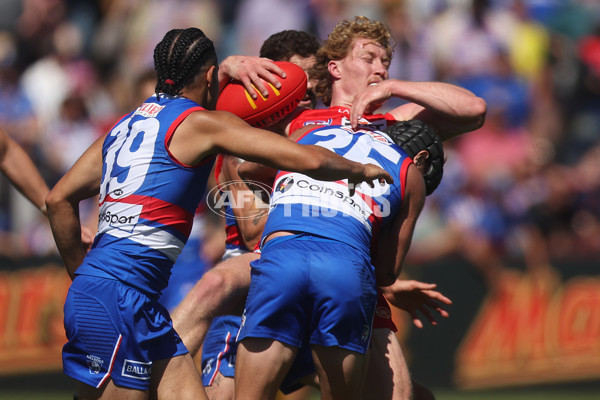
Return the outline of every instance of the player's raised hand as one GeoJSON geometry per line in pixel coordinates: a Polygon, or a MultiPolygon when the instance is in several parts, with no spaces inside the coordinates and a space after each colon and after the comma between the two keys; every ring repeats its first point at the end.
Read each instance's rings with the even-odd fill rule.
{"type": "Polygon", "coordinates": [[[270,59],[252,56],[229,56],[219,65],[219,80],[222,89],[225,82],[227,82],[231,79],[240,81],[251,96],[255,99],[258,97],[257,90],[264,96],[268,96],[269,92],[265,86],[264,81],[271,84],[279,89],[282,86],[277,77],[286,78],[285,72],[270,59]]]}
{"type": "Polygon", "coordinates": [[[384,102],[392,97],[392,92],[388,81],[382,81],[381,83],[370,85],[367,89],[355,96],[350,112],[350,122],[353,129],[358,128],[358,120],[365,114],[372,113],[381,106],[384,102]]]}

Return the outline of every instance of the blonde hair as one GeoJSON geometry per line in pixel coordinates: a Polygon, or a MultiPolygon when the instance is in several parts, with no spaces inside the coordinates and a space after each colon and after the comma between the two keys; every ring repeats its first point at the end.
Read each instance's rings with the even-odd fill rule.
{"type": "Polygon", "coordinates": [[[331,102],[332,92],[332,80],[328,70],[329,61],[334,60],[340,60],[347,56],[355,39],[369,39],[379,44],[384,48],[389,59],[391,60],[393,49],[392,39],[389,27],[383,23],[378,21],[374,21],[364,16],[357,16],[350,20],[344,20],[337,24],[317,53],[315,65],[311,71],[311,77],[317,81],[314,91],[324,104],[329,106],[331,102]]]}

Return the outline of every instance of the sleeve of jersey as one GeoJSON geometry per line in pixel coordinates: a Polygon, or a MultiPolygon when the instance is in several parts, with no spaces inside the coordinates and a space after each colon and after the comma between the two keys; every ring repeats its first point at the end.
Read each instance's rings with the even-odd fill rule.
{"type": "Polygon", "coordinates": [[[389,113],[385,113],[384,116],[388,124],[388,125],[392,125],[397,122],[398,122],[394,116],[388,112],[389,113]]]}
{"type": "Polygon", "coordinates": [[[219,190],[222,190],[221,185],[219,178],[220,175],[222,170],[224,159],[224,155],[222,154],[218,154],[216,160],[214,168],[214,173],[215,181],[219,190]]]}
{"type": "Polygon", "coordinates": [[[404,158],[403,158],[400,170],[400,176],[399,176],[401,188],[401,197],[402,201],[405,197],[406,185],[407,178],[408,168],[413,162],[413,161],[410,157],[406,157],[404,158]]]}

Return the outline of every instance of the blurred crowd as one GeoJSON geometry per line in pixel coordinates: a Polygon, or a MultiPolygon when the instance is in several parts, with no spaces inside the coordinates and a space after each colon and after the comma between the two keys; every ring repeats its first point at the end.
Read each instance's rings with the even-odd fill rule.
{"type": "MultiPolygon", "coordinates": [[[[3,0],[0,9],[0,126],[26,149],[51,187],[62,176],[87,147],[119,117],[133,108],[149,93],[142,85],[152,79],[152,50],[170,28],[198,26],[215,42],[220,60],[231,54],[257,55],[260,45],[270,34],[286,29],[308,30],[323,39],[340,19],[363,15],[386,22],[392,30],[396,47],[389,77],[406,80],[438,80],[460,84],[489,102],[485,127],[445,143],[447,158],[443,183],[429,201],[418,225],[410,260],[425,261],[451,255],[465,256],[480,268],[489,283],[509,259],[523,260],[533,270],[546,266],[551,260],[600,254],[600,3],[596,0],[120,0],[3,0]]],[[[0,182],[0,255],[10,258],[56,254],[47,222],[4,180],[0,182]]],[[[82,210],[83,220],[94,229],[97,219],[93,202],[82,210]]]]}

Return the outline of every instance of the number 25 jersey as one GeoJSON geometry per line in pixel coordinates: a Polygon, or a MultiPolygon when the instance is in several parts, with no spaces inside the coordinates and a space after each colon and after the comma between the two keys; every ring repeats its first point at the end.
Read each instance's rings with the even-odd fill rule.
{"type": "Polygon", "coordinates": [[[301,173],[279,172],[276,178],[270,203],[270,209],[263,237],[275,231],[289,231],[304,232],[334,239],[348,244],[362,251],[365,255],[369,255],[372,241],[378,229],[392,219],[400,208],[404,194],[407,169],[412,161],[405,152],[384,133],[374,129],[361,129],[354,131],[348,126],[316,127],[299,139],[297,143],[318,145],[328,149],[352,161],[375,164],[386,170],[394,180],[394,184],[380,185],[377,181],[372,189],[366,182],[357,187],[354,195],[350,198],[347,180],[332,182],[326,182],[313,179],[301,173]]]}

